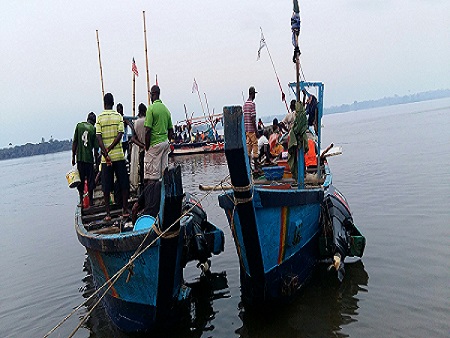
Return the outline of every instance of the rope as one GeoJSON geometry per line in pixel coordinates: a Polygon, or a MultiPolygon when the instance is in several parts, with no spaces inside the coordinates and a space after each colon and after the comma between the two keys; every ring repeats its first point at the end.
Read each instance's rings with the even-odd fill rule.
{"type": "Polygon", "coordinates": [[[253,184],[251,182],[249,185],[242,187],[238,187],[231,185],[232,189],[236,192],[245,192],[250,191],[251,187],[252,189],[253,184]]]}
{"type": "MultiPolygon", "coordinates": [[[[89,297],[77,307],[46,334],[42,338],[46,338],[62,325],[65,322],[75,313],[95,296],[109,283],[108,287],[89,312],[82,318],[77,326],[69,336],[71,338],[85,322],[99,303],[119,278],[123,273],[131,267],[136,259],[152,246],[158,240],[168,233],[167,237],[178,231],[169,231],[172,227],[180,221],[185,215],[189,213],[207,197],[213,192],[209,191],[195,203],[192,207],[187,210],[165,230],[160,233],[153,241],[140,251],[145,241],[153,228],[150,228],[145,237],[134,254],[131,256],[129,261],[108,280],[101,286],[89,297]]],[[[215,187],[221,186],[221,188],[227,179],[230,176],[228,175],[218,183],[215,187]]]]}
{"type": "Polygon", "coordinates": [[[180,231],[179,229],[174,231],[163,233],[161,229],[157,226],[156,221],[152,228],[155,232],[160,238],[169,239],[177,237],[179,235],[180,231]]]}
{"type": "Polygon", "coordinates": [[[275,66],[272,58],[266,41],[263,35],[263,32],[261,27],[260,26],[261,34],[262,38],[263,36],[264,41],[271,63],[273,67],[274,72],[276,76],[277,81],[282,95],[282,100],[285,104],[288,114],[289,112],[289,108],[286,101],[284,92],[283,91],[275,66]]]}

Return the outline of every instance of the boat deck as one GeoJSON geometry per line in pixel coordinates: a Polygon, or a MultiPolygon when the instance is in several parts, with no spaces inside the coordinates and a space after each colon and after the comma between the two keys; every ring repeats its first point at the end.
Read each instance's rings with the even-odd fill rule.
{"type": "MultiPolygon", "coordinates": [[[[110,204],[110,209],[111,221],[105,221],[106,213],[101,187],[96,187],[94,194],[94,205],[86,209],[81,208],[81,222],[88,233],[95,234],[114,234],[131,229],[133,226],[131,221],[131,217],[124,219],[122,216],[122,206],[115,203],[110,204]]],[[[133,197],[128,200],[129,209],[130,211],[133,204],[137,201],[137,197],[133,197]]]]}

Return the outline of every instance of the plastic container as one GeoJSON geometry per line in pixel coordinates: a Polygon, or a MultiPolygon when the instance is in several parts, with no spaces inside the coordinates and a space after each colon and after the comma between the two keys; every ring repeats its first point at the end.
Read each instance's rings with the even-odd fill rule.
{"type": "Polygon", "coordinates": [[[75,188],[81,183],[79,173],[75,166],[66,174],[66,178],[68,183],[69,188],[75,188]]]}
{"type": "Polygon", "coordinates": [[[292,178],[292,174],[289,166],[287,162],[287,160],[278,160],[277,162],[278,166],[280,166],[284,167],[284,171],[283,178],[292,178]]]}
{"type": "Polygon", "coordinates": [[[134,229],[135,231],[140,230],[145,230],[151,228],[156,221],[157,220],[153,217],[149,215],[144,215],[140,217],[139,217],[136,222],[134,226],[134,229]]]}
{"type": "Polygon", "coordinates": [[[265,177],[268,180],[279,180],[283,177],[284,171],[284,167],[282,166],[272,166],[270,167],[262,167],[265,177]]]}

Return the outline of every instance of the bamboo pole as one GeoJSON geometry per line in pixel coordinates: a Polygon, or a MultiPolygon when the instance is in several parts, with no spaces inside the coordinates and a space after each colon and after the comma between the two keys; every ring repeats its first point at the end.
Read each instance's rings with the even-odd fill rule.
{"type": "Polygon", "coordinates": [[[98,50],[99,65],[100,71],[100,75],[102,91],[102,103],[105,94],[103,78],[102,66],[101,59],[100,46],[99,39],[98,30],[96,30],[96,34],[98,50]]]}
{"type": "Polygon", "coordinates": [[[145,11],[143,11],[143,15],[144,33],[144,43],[145,49],[146,69],[146,75],[147,87],[148,101],[148,105],[152,104],[151,103],[150,90],[150,82],[149,77],[150,79],[149,72],[148,57],[147,44],[146,25],[145,15],[145,11]]]}

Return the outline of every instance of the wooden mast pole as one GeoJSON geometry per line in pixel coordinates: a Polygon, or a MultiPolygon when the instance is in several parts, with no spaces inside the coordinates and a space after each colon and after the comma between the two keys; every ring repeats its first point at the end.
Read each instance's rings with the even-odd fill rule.
{"type": "Polygon", "coordinates": [[[101,59],[100,46],[99,39],[98,30],[96,30],[96,34],[98,50],[99,65],[100,71],[100,75],[102,91],[102,101],[103,103],[103,98],[105,94],[104,87],[103,77],[102,66],[101,59]]]}
{"type": "Polygon", "coordinates": [[[146,69],[146,75],[147,87],[148,101],[148,105],[150,105],[151,104],[150,91],[149,69],[148,60],[147,41],[146,28],[145,11],[143,11],[143,15],[144,33],[144,43],[145,49],[146,69]]]}
{"type": "MultiPolygon", "coordinates": [[[[297,106],[301,105],[300,92],[300,52],[298,42],[299,35],[299,31],[300,27],[298,27],[298,31],[294,31],[293,20],[296,15],[299,19],[299,12],[298,0],[293,0],[293,18],[291,19],[291,23],[293,30],[295,44],[294,49],[294,58],[296,66],[296,86],[297,106]]],[[[299,189],[304,189],[304,178],[305,172],[304,153],[303,144],[298,147],[297,156],[297,183],[299,189]]],[[[297,114],[300,112],[296,106],[297,114]]]]}

